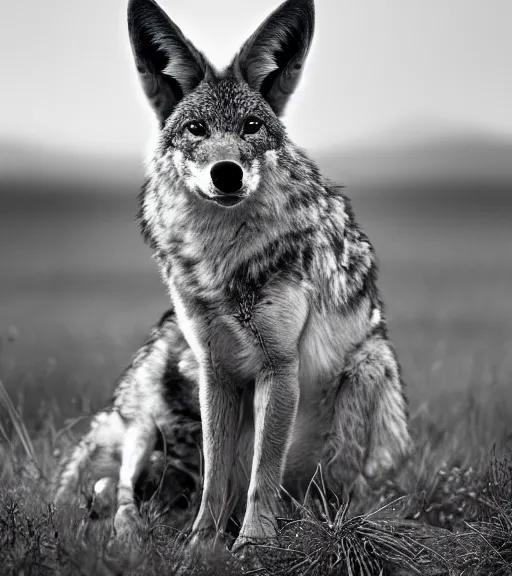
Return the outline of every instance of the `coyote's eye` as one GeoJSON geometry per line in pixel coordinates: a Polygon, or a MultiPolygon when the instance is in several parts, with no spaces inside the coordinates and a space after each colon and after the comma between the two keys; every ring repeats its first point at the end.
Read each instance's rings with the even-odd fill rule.
{"type": "Polygon", "coordinates": [[[205,125],[201,122],[197,121],[193,121],[186,124],[185,128],[193,135],[199,137],[203,137],[207,135],[207,131],[205,125]]]}
{"type": "Polygon", "coordinates": [[[254,134],[258,132],[262,126],[262,122],[255,117],[249,117],[244,122],[242,131],[243,135],[249,135],[254,134]]]}

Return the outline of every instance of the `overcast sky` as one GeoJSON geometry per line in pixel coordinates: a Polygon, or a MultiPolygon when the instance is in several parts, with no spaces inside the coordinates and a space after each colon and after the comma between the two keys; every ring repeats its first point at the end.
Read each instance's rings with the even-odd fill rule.
{"type": "MultiPolygon", "coordinates": [[[[317,0],[317,32],[304,77],[287,113],[290,135],[301,145],[315,150],[341,144],[413,138],[424,132],[473,130],[512,136],[512,0],[317,0]]],[[[127,37],[124,0],[16,0],[2,6],[0,45],[1,62],[0,125],[2,139],[11,139],[64,149],[91,152],[138,153],[144,148],[154,120],[138,86],[127,37]]],[[[241,43],[279,2],[271,0],[161,0],[161,4],[187,35],[218,66],[226,65],[241,43]]]]}

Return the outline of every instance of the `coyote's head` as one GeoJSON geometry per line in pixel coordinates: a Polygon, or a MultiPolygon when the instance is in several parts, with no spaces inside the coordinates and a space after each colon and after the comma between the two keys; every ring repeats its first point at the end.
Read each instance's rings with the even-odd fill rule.
{"type": "Polygon", "coordinates": [[[136,65],[144,91],[158,117],[160,128],[157,156],[168,159],[168,169],[174,173],[169,181],[172,185],[178,180],[187,195],[209,205],[232,209],[248,197],[256,198],[266,171],[277,170],[279,152],[286,141],[285,130],[279,118],[298,82],[313,37],[314,15],[313,0],[288,0],[270,15],[243,46],[228,68],[222,72],[217,72],[208,61],[184,36],[181,31],[153,0],[130,0],[128,10],[129,32],[136,65]]]}

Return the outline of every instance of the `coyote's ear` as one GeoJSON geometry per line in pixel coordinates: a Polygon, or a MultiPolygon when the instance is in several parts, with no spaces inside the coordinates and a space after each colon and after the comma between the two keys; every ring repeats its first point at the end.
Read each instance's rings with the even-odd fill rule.
{"type": "Polygon", "coordinates": [[[242,77],[252,88],[260,92],[278,116],[282,113],[299,80],[305,60],[311,44],[314,28],[314,0],[287,0],[270,15],[242,47],[233,62],[232,67],[235,74],[242,77]]]}
{"type": "Polygon", "coordinates": [[[180,99],[194,88],[207,76],[211,73],[211,66],[200,52],[196,50],[179,29],[153,0],[129,0],[128,9],[128,23],[130,39],[136,65],[143,88],[162,125],[180,99]]]}

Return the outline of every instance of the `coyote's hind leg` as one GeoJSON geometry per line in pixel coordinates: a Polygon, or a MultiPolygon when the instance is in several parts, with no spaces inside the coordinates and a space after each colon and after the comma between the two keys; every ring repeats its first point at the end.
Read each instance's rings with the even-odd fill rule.
{"type": "Polygon", "coordinates": [[[54,500],[58,506],[75,498],[86,473],[92,480],[107,476],[117,478],[119,471],[119,460],[120,452],[126,430],[125,423],[116,410],[99,412],[92,420],[89,432],[79,442],[66,459],[58,480],[57,491],[54,500]]]}
{"type": "Polygon", "coordinates": [[[114,520],[115,533],[119,537],[132,532],[139,522],[139,515],[135,500],[135,485],[148,462],[155,445],[157,429],[155,424],[151,417],[131,423],[124,436],[121,454],[121,465],[117,490],[117,509],[114,520]]]}
{"type": "MultiPolygon", "coordinates": [[[[123,532],[138,514],[135,504],[134,488],[155,447],[158,428],[165,428],[169,436],[166,440],[172,446],[185,452],[184,457],[188,455],[175,433],[175,428],[196,429],[198,423],[193,421],[193,415],[198,412],[195,385],[184,378],[179,369],[182,359],[186,357],[188,348],[176,321],[174,313],[171,309],[162,317],[119,380],[115,390],[112,406],[94,417],[90,430],[73,450],[60,476],[55,501],[61,505],[73,496],[86,473],[93,479],[107,477],[115,479],[117,486],[117,511],[114,523],[117,530],[123,532]],[[180,427],[184,415],[189,416],[180,427]]],[[[182,365],[192,374],[193,363],[186,363],[182,365]]]]}
{"type": "Polygon", "coordinates": [[[335,492],[355,490],[365,486],[367,481],[377,481],[398,466],[411,449],[411,441],[408,428],[406,403],[399,368],[394,351],[385,337],[374,333],[353,350],[349,357],[340,381],[340,386],[335,403],[333,424],[324,456],[324,467],[329,487],[335,492]]]}

